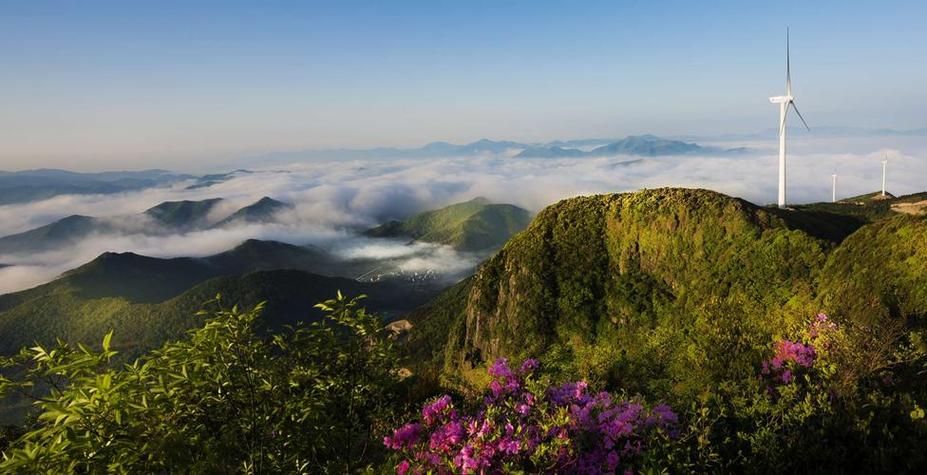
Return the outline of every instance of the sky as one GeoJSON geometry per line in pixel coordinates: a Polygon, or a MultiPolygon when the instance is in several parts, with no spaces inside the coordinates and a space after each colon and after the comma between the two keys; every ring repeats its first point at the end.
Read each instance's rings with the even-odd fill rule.
{"type": "Polygon", "coordinates": [[[173,1],[142,2],[0,1],[0,170],[57,167],[79,170],[162,168],[186,170],[215,169],[230,161],[277,151],[338,147],[415,146],[436,140],[464,143],[481,138],[529,141],[651,133],[667,135],[746,133],[776,126],[778,111],[766,98],[784,93],[784,28],[791,26],[794,95],[809,124],[909,129],[927,127],[926,3],[913,1],[717,2],[625,1],[592,2],[492,1],[299,2],[173,1]]]}

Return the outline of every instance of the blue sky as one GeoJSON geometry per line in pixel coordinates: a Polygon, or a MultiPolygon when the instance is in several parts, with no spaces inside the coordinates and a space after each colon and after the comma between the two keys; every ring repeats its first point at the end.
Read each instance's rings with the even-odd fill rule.
{"type": "Polygon", "coordinates": [[[811,124],[914,128],[927,127],[927,28],[922,27],[927,10],[924,2],[546,2],[414,1],[374,2],[36,2],[0,2],[0,169],[46,166],[133,168],[193,161],[212,162],[276,150],[387,145],[415,145],[434,140],[465,142],[483,137],[529,141],[632,134],[715,134],[752,131],[775,126],[777,110],[766,98],[784,92],[784,31],[791,25],[793,78],[798,105],[811,124]]]}

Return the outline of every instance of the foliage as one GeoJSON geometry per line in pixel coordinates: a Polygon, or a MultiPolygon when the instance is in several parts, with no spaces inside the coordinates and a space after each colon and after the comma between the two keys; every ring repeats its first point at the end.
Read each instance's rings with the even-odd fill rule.
{"type": "Polygon", "coordinates": [[[0,390],[29,394],[38,386],[47,386],[51,391],[34,402],[41,412],[36,426],[5,450],[0,472],[86,473],[261,472],[341,472],[359,467],[377,450],[371,436],[395,395],[399,381],[392,343],[384,337],[381,320],[360,308],[358,300],[339,296],[319,305],[328,318],[308,327],[298,327],[264,337],[254,329],[262,304],[249,311],[221,308],[186,340],[167,344],[131,364],[113,368],[112,332],[104,337],[101,352],[60,341],[54,349],[37,346],[4,361],[0,390]]]}
{"type": "Polygon", "coordinates": [[[893,369],[875,378],[860,381],[851,388],[845,385],[845,372],[855,373],[853,360],[846,357],[846,328],[837,325],[824,314],[820,314],[796,332],[794,340],[780,339],[775,342],[769,355],[760,365],[758,378],[719,388],[698,403],[684,416],[690,423],[679,446],[674,447],[675,460],[682,461],[677,470],[738,472],[742,473],[833,472],[905,473],[922,471],[927,464],[926,424],[915,413],[927,396],[923,379],[927,352],[905,345],[899,345],[893,369]],[[919,369],[920,375],[908,372],[912,366],[919,369]]]}

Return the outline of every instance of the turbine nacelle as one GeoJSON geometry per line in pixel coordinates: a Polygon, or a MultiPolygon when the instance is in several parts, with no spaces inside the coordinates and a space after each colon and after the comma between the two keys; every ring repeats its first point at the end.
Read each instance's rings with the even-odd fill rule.
{"type": "Polygon", "coordinates": [[[769,98],[770,102],[775,104],[786,103],[786,104],[794,101],[793,97],[789,95],[785,95],[787,96],[777,96],[771,97],[769,98]]]}

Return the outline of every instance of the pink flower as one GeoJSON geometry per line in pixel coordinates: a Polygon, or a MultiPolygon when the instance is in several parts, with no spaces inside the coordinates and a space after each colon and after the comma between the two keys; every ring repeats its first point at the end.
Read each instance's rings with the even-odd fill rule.
{"type": "Polygon", "coordinates": [[[395,430],[392,436],[384,437],[384,444],[389,448],[396,450],[406,448],[410,448],[418,441],[420,426],[418,423],[408,423],[395,430]]]}
{"type": "Polygon", "coordinates": [[[430,425],[437,421],[438,417],[444,413],[447,408],[451,406],[451,398],[449,395],[445,395],[422,408],[422,416],[426,424],[430,425]]]}
{"type": "Polygon", "coordinates": [[[524,375],[525,374],[529,373],[538,368],[539,362],[535,359],[526,359],[522,364],[520,369],[520,373],[524,375]]]}
{"type": "Polygon", "coordinates": [[[616,399],[608,392],[591,393],[585,381],[571,382],[549,388],[536,394],[524,384],[526,375],[538,365],[534,360],[525,361],[514,374],[505,359],[499,359],[488,370],[493,379],[481,408],[472,414],[459,416],[447,394],[423,406],[419,422],[405,424],[383,440],[387,447],[404,452],[405,462],[396,466],[397,473],[412,475],[416,473],[445,473],[450,470],[456,473],[500,473],[509,468],[522,469],[543,464],[560,467],[570,473],[615,473],[636,462],[635,458],[646,449],[651,432],[657,430],[665,431],[674,437],[678,418],[668,405],[661,404],[648,411],[639,402],[616,399]]]}

